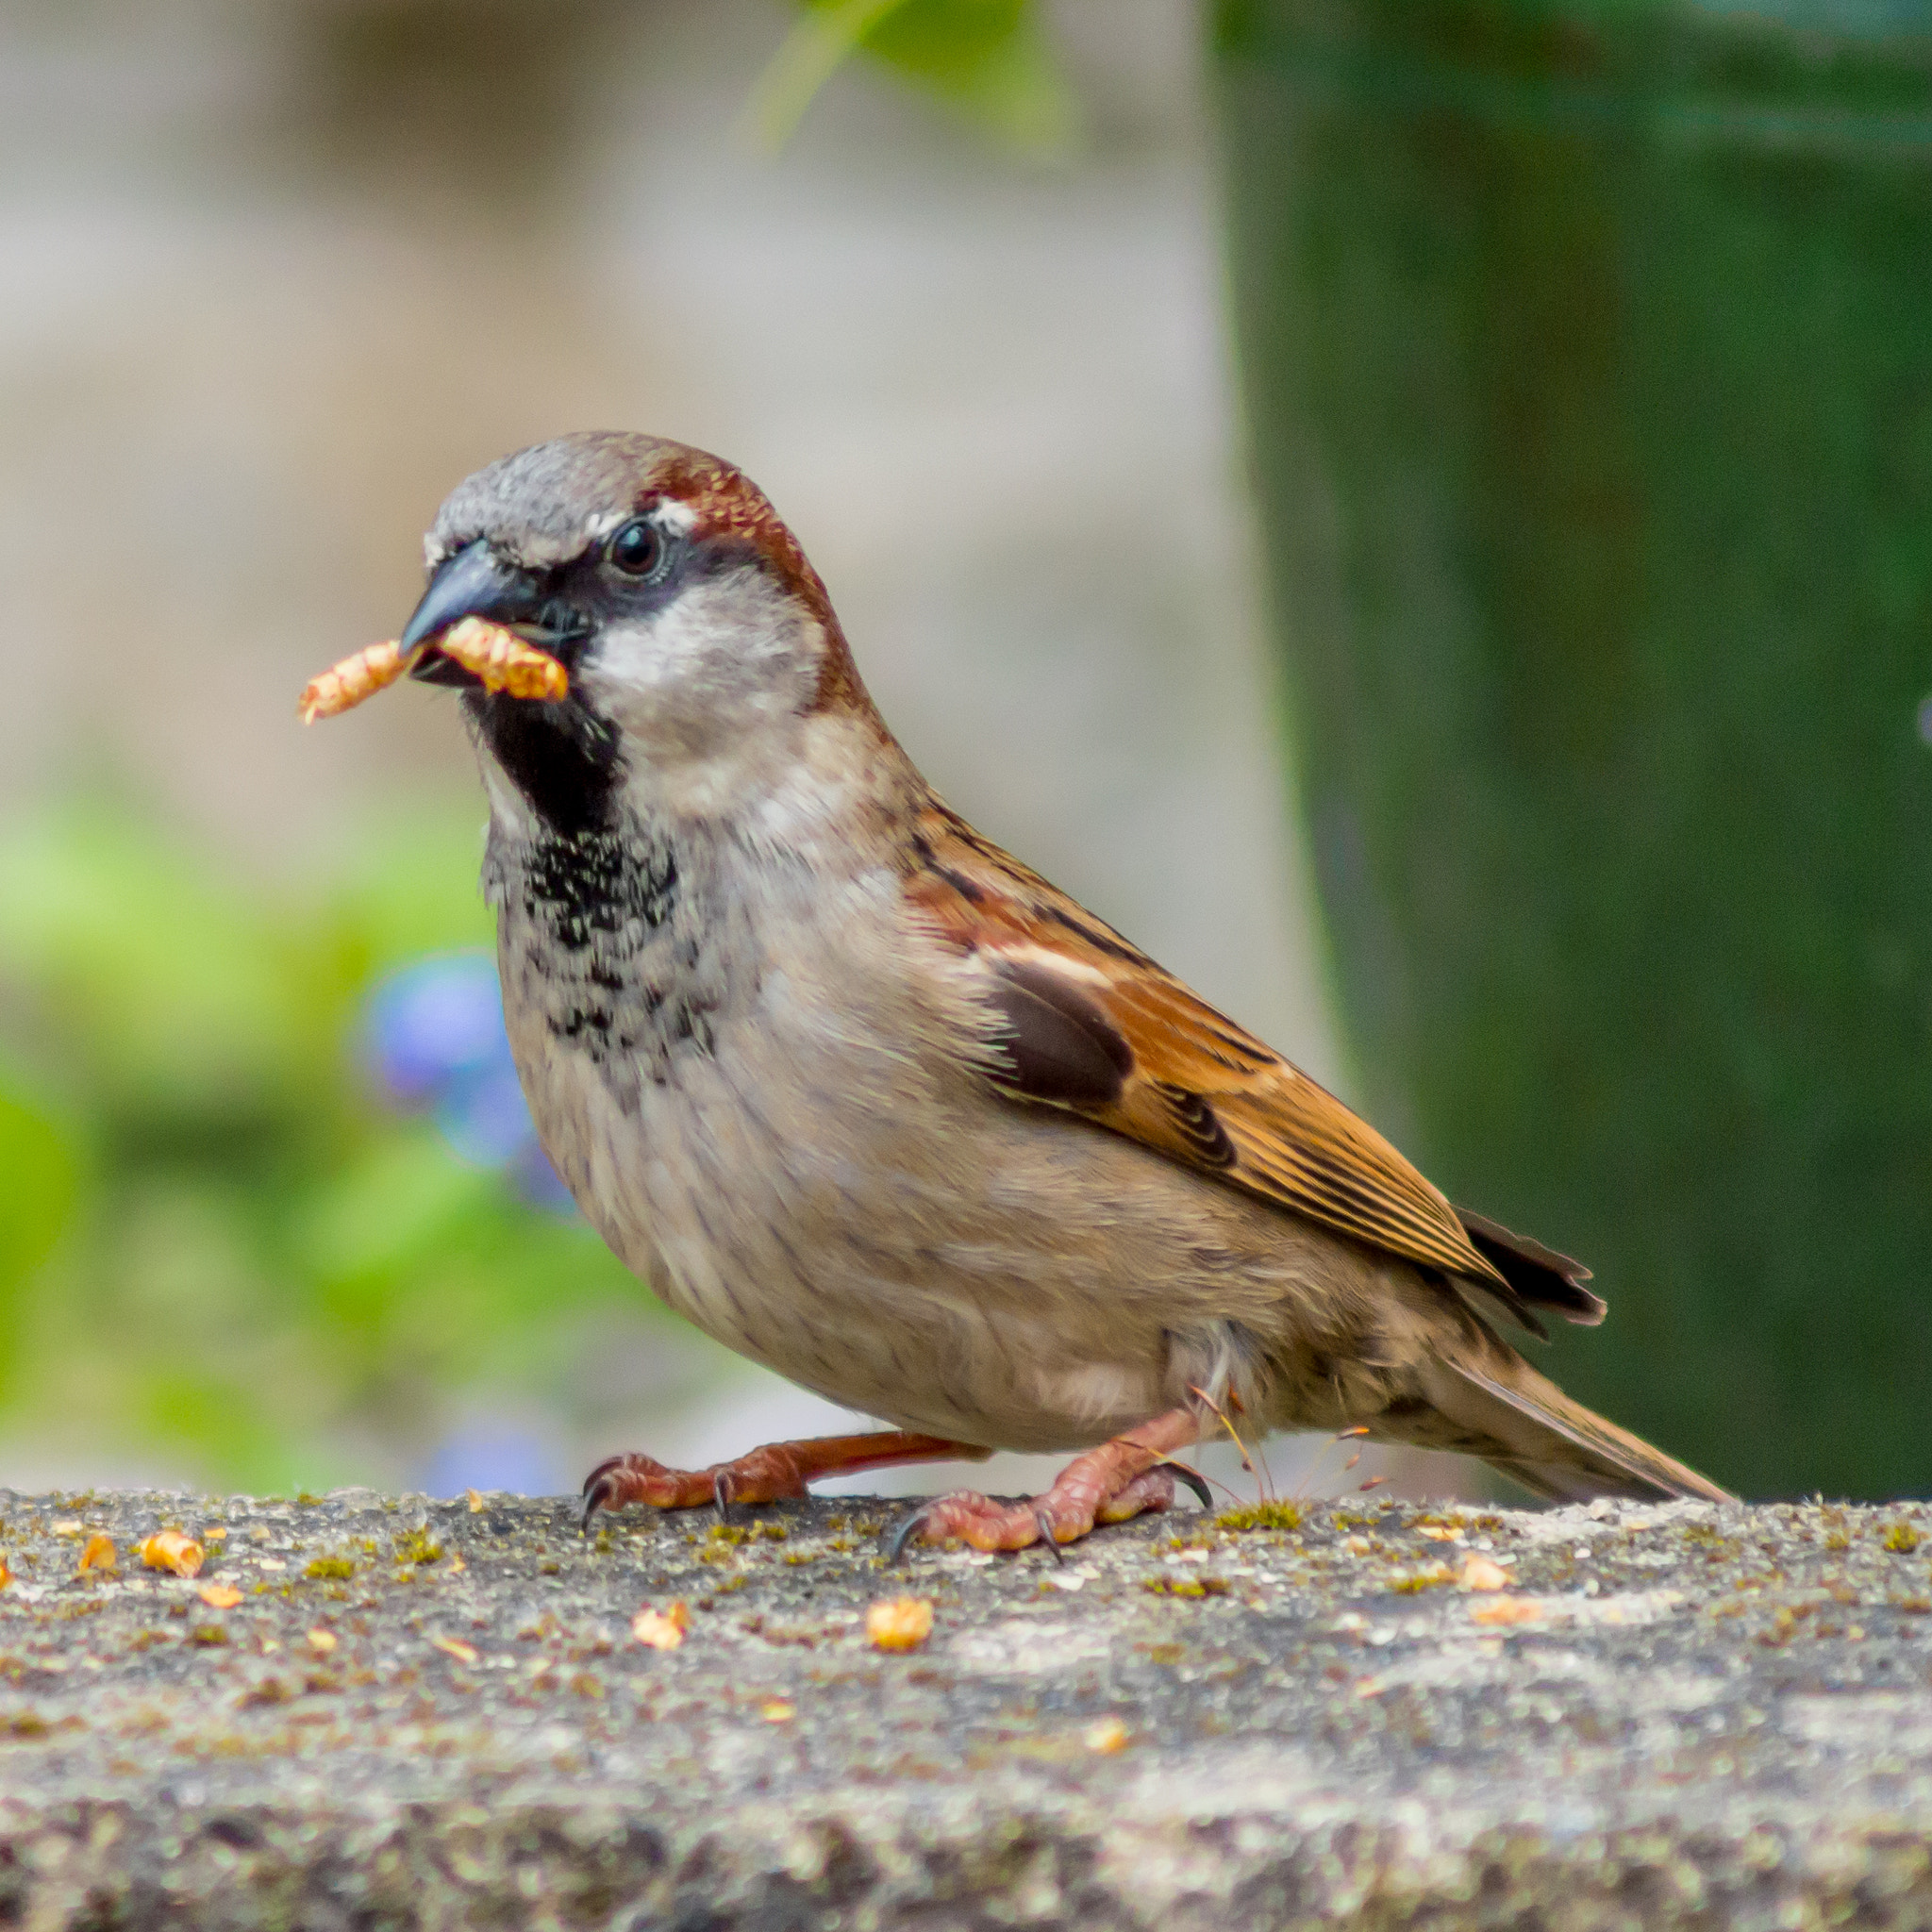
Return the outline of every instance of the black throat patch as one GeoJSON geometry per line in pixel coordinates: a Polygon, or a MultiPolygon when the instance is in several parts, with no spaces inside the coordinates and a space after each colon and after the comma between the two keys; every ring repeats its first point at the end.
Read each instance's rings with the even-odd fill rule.
{"type": "Polygon", "coordinates": [[[569,952],[580,952],[629,931],[631,943],[616,949],[623,954],[641,946],[673,916],[679,882],[675,855],[669,844],[641,835],[586,829],[569,833],[541,833],[527,846],[514,889],[523,891],[525,915],[569,952]]]}
{"type": "Polygon", "coordinates": [[[567,838],[608,829],[612,823],[614,796],[623,774],[619,732],[574,695],[554,703],[517,699],[499,693],[470,692],[464,702],[484,741],[506,774],[550,829],[567,838]]]}
{"type": "Polygon", "coordinates": [[[522,1014],[600,1070],[607,1089],[624,1113],[636,1113],[644,1090],[668,1083],[678,1059],[714,1052],[714,1018],[728,988],[717,949],[708,946],[692,901],[703,895],[668,837],[620,811],[618,830],[511,834],[493,822],[484,865],[485,893],[499,914],[500,955],[507,1011],[522,1014]]]}

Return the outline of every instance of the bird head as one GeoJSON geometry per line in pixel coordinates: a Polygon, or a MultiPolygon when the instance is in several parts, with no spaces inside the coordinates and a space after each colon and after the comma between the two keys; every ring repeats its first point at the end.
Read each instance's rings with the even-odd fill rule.
{"type": "Polygon", "coordinates": [[[523,806],[557,832],[600,827],[625,786],[644,784],[677,808],[725,811],[800,759],[814,726],[884,732],[858,679],[823,583],[761,491],[734,466],[683,444],[639,435],[586,432],[508,455],[467,478],[446,499],[425,543],[430,581],[400,641],[405,653],[427,645],[466,616],[513,628],[565,666],[570,693],[558,702],[486,691],[471,672],[431,647],[420,650],[411,676],[466,688],[464,703],[479,744],[523,806]]]}

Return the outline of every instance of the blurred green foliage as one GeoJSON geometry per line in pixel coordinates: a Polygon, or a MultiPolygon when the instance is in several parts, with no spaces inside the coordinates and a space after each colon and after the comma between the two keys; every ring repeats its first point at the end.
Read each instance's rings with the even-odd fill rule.
{"type": "MultiPolygon", "coordinates": [[[[429,1451],[459,1390],[539,1390],[566,1374],[584,1315],[656,1306],[587,1227],[524,1204],[500,1174],[462,1164],[427,1120],[388,1111],[358,1060],[355,1036],[366,993],[386,973],[435,952],[490,945],[490,920],[475,886],[480,844],[474,816],[389,815],[380,833],[345,841],[343,861],[325,877],[260,891],[134,807],[92,799],[0,826],[0,1484],[14,1464],[73,1460],[265,1491],[398,1475],[381,1460],[400,1441],[429,1451]]],[[[1035,0],[801,0],[798,21],[747,103],[748,117],[774,146],[784,141],[831,72],[854,54],[879,63],[1014,148],[1062,153],[1077,139],[1078,107],[1054,60],[1035,0]]]]}
{"type": "Polygon", "coordinates": [[[361,997],[387,970],[431,951],[488,943],[490,920],[475,887],[479,840],[475,819],[392,818],[325,879],[261,893],[131,809],[94,803],[49,812],[0,833],[0,1441],[87,1444],[91,1458],[192,1474],[204,1481],[273,1491],[378,1475],[365,1445],[378,1439],[430,1445],[445,1394],[468,1387],[530,1387],[561,1367],[574,1312],[644,1297],[589,1228],[523,1205],[498,1174],[462,1165],[427,1122],[388,1112],[361,1070],[354,1046],[361,997]]]}
{"type": "Polygon", "coordinates": [[[1038,154],[1064,153],[1076,140],[1079,128],[1078,105],[1054,58],[1035,0],[798,0],[799,22],[759,80],[749,105],[750,119],[763,140],[775,148],[789,137],[824,83],[846,58],[860,53],[951,107],[1008,145],[1038,154]]]}

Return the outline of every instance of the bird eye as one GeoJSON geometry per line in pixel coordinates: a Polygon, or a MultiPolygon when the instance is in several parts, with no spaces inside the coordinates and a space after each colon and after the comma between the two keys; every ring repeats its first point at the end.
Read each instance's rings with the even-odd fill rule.
{"type": "Polygon", "coordinates": [[[609,538],[606,551],[607,561],[616,570],[626,576],[647,577],[657,569],[663,556],[663,543],[658,531],[652,524],[638,518],[623,525],[609,538]]]}

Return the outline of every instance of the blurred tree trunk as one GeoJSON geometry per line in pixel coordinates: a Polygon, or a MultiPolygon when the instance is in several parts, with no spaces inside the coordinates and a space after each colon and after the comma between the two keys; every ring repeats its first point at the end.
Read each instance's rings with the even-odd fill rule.
{"type": "Polygon", "coordinates": [[[1223,0],[1215,25],[1241,351],[1291,711],[1292,755],[1315,844],[1340,1000],[1371,1111],[1457,1199],[1588,1259],[1611,1307],[1601,1332],[1559,1337],[1551,1367],[1577,1393],[1747,1492],[1878,1494],[1932,1489],[1932,1433],[1922,1426],[1932,1353],[1932,762],[1919,710],[1932,683],[1932,33],[1885,30],[1886,8],[1793,4],[1755,17],[1715,7],[1427,0],[1223,0]]]}

